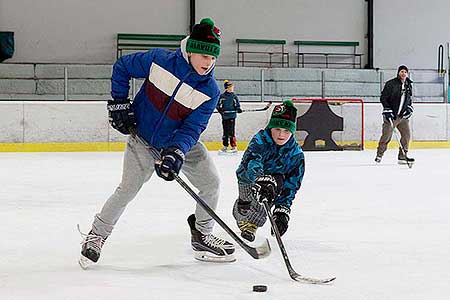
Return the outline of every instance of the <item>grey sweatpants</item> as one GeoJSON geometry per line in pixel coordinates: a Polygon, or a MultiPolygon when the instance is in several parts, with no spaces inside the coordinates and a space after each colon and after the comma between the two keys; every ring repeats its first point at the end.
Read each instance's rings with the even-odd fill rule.
{"type": "MultiPolygon", "coordinates": [[[[254,224],[258,227],[262,227],[265,223],[267,219],[267,215],[265,210],[262,204],[258,202],[254,195],[252,191],[252,184],[239,184],[239,198],[245,200],[243,201],[251,202],[250,209],[246,215],[240,214],[238,210],[238,203],[239,199],[236,200],[234,204],[232,214],[236,221],[238,227],[241,222],[248,222],[254,224]]],[[[269,206],[272,207],[274,203],[272,201],[269,206]]]]}
{"type": "MultiPolygon", "coordinates": [[[[377,149],[377,156],[382,157],[387,148],[388,144],[391,140],[393,133],[393,129],[390,122],[383,117],[382,135],[379,141],[377,149]]],[[[400,142],[404,150],[408,152],[410,138],[411,136],[410,131],[409,120],[401,118],[393,121],[393,125],[399,130],[401,137],[400,142]]]]}
{"type": "MultiPolygon", "coordinates": [[[[100,235],[105,238],[109,236],[118,220],[124,211],[128,203],[133,200],[144,183],[148,181],[154,172],[154,160],[146,147],[140,142],[130,136],[128,140],[124,156],[122,178],[121,182],[114,192],[105,203],[100,213],[96,214],[92,228],[94,233],[100,235]]],[[[205,146],[199,141],[185,156],[185,161],[181,170],[189,180],[199,191],[199,196],[214,210],[216,209],[219,195],[219,180],[218,173],[212,160],[205,146]]],[[[200,231],[205,234],[212,232],[214,222],[211,216],[197,204],[195,213],[196,219],[196,228],[200,231]]],[[[185,197],[190,197],[187,193],[185,197]]]]}

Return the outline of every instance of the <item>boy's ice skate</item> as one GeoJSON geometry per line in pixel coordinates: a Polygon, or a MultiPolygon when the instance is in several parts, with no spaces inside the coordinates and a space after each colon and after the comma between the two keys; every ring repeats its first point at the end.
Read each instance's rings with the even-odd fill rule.
{"type": "Polygon", "coordinates": [[[238,224],[238,226],[241,231],[241,235],[242,237],[250,242],[252,242],[255,240],[255,236],[257,228],[257,225],[252,223],[248,221],[239,221],[238,224]]]}
{"type": "MultiPolygon", "coordinates": [[[[103,247],[105,240],[100,236],[95,234],[91,231],[87,234],[80,232],[84,239],[81,243],[82,244],[81,255],[79,260],[79,264],[83,269],[87,269],[91,265],[98,261],[101,253],[101,248],[103,247]]],[[[78,228],[80,231],[79,227],[78,228]]]]}
{"type": "Polygon", "coordinates": [[[218,154],[221,155],[235,155],[239,152],[238,151],[236,147],[232,147],[231,149],[226,148],[228,147],[224,147],[218,151],[218,154]]]}
{"type": "Polygon", "coordinates": [[[193,214],[188,217],[188,223],[190,227],[191,235],[191,243],[195,258],[202,261],[215,262],[232,262],[236,260],[233,254],[235,250],[235,248],[233,244],[217,237],[212,234],[203,234],[195,228],[195,215],[193,214]]]}
{"type": "Polygon", "coordinates": [[[237,153],[238,151],[236,147],[232,147],[230,151],[228,152],[233,153],[237,153]]]}
{"type": "Polygon", "coordinates": [[[223,155],[227,153],[228,148],[224,146],[224,147],[219,150],[218,149],[218,154],[221,155],[223,155]]]}

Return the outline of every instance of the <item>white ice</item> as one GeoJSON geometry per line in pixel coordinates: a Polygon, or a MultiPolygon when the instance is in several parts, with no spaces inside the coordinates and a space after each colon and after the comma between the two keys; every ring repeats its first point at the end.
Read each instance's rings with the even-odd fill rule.
{"type": "MultiPolygon", "coordinates": [[[[306,152],[306,172],[303,184],[294,202],[289,230],[283,238],[293,267],[299,273],[312,277],[337,276],[336,282],[327,286],[301,284],[290,280],[275,240],[270,235],[268,224],[258,231],[258,240],[269,237],[273,253],[266,259],[254,260],[238,247],[236,262],[227,264],[204,263],[194,260],[190,248],[190,237],[186,217],[193,212],[195,201],[175,182],[167,183],[155,176],[147,183],[125,212],[105,245],[99,264],[84,272],[77,264],[81,238],[76,228],[78,222],[84,231],[88,231],[94,216],[117,185],[121,175],[122,153],[0,153],[0,299],[43,299],[50,300],[73,299],[222,299],[346,299],[448,299],[450,292],[450,196],[450,150],[410,150],[417,162],[412,169],[396,164],[396,150],[388,150],[380,166],[373,163],[375,151],[347,152],[306,152]],[[268,285],[268,292],[261,294],[252,293],[252,286],[257,284],[268,285]]],[[[242,156],[218,156],[211,151],[222,179],[222,190],[217,213],[236,231],[231,213],[231,207],[238,192],[234,172],[242,156]]],[[[216,225],[215,232],[226,239],[227,234],[216,225]]]]}

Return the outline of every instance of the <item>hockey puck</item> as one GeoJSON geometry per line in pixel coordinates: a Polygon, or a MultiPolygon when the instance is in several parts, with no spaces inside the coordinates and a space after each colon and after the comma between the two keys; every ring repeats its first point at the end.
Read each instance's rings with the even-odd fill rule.
{"type": "Polygon", "coordinates": [[[267,286],[265,285],[254,285],[253,288],[253,292],[266,292],[267,290],[267,286]]]}

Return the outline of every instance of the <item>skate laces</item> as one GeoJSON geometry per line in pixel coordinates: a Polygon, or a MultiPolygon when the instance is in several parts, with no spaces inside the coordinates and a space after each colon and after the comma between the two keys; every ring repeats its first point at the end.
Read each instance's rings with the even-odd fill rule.
{"type": "Polygon", "coordinates": [[[87,234],[82,232],[79,225],[78,223],[77,226],[79,232],[83,239],[80,243],[83,247],[86,243],[86,246],[96,251],[96,252],[100,252],[105,240],[100,236],[92,233],[92,232],[87,233],[87,234]]]}
{"type": "Polygon", "coordinates": [[[256,224],[251,223],[247,221],[240,221],[238,225],[239,229],[242,231],[246,231],[251,233],[254,234],[256,233],[257,228],[256,224]]]}
{"type": "Polygon", "coordinates": [[[217,237],[212,234],[202,235],[203,242],[207,245],[211,247],[213,247],[225,249],[233,249],[234,247],[233,245],[222,239],[217,237]]]}

